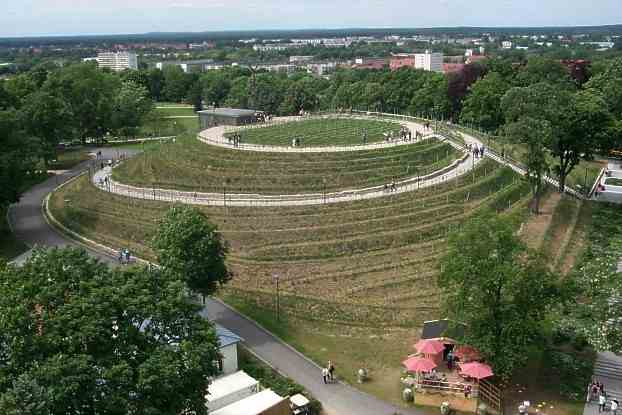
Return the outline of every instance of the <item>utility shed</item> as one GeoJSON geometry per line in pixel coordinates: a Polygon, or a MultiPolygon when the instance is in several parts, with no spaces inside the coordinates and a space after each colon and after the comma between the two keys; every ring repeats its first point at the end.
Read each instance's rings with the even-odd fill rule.
{"type": "Polygon", "coordinates": [[[212,412],[259,392],[259,382],[247,374],[243,371],[239,371],[216,379],[211,382],[208,388],[208,393],[206,396],[208,410],[212,412]]]}
{"type": "Polygon", "coordinates": [[[223,108],[217,108],[197,112],[199,113],[201,128],[205,129],[221,125],[229,125],[236,126],[254,123],[257,121],[255,110],[245,109],[223,108]]]}
{"type": "Polygon", "coordinates": [[[281,397],[269,389],[267,389],[224,407],[216,411],[210,413],[210,415],[290,415],[291,411],[289,404],[289,400],[281,397]]]}
{"type": "Polygon", "coordinates": [[[238,371],[238,353],[237,344],[243,341],[241,337],[220,325],[214,324],[219,343],[219,350],[221,354],[221,360],[219,360],[219,367],[222,374],[227,375],[238,371]]]}

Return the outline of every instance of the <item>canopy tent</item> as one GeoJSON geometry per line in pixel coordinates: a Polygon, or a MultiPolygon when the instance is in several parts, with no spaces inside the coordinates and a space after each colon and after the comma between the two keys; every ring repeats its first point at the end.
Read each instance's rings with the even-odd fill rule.
{"type": "Polygon", "coordinates": [[[493,372],[490,366],[479,362],[473,362],[469,363],[465,363],[460,366],[460,372],[464,375],[473,378],[477,379],[481,379],[493,376],[493,372]]]}
{"type": "Polygon", "coordinates": [[[442,352],[445,348],[444,344],[439,341],[431,339],[423,339],[418,341],[415,345],[417,352],[422,354],[429,355],[435,355],[442,352]]]}
{"type": "Polygon", "coordinates": [[[427,358],[414,356],[409,358],[401,363],[406,367],[407,371],[419,373],[420,372],[428,372],[437,367],[437,364],[431,360],[427,358]]]}

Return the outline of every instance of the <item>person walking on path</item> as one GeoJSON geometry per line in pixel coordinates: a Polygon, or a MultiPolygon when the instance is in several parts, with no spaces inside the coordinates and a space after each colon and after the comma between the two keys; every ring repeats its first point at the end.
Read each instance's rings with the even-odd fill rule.
{"type": "Polygon", "coordinates": [[[617,415],[617,411],[619,407],[619,404],[617,400],[615,399],[611,401],[611,411],[613,415],[617,415]]]}
{"type": "Polygon", "coordinates": [[[334,382],[334,372],[335,368],[332,362],[329,359],[327,367],[330,380],[332,381],[330,382],[334,382]]]}
{"type": "Polygon", "coordinates": [[[324,384],[325,384],[329,383],[327,381],[329,374],[328,369],[326,368],[322,368],[322,375],[324,384]]]}

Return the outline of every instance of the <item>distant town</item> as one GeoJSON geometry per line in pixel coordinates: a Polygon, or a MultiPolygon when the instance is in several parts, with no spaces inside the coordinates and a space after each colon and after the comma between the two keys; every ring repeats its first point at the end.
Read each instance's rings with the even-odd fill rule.
{"type": "Polygon", "coordinates": [[[105,37],[97,37],[0,39],[0,76],[6,76],[26,70],[41,61],[51,61],[60,65],[80,60],[97,62],[100,67],[114,70],[160,68],[177,66],[187,73],[197,73],[239,66],[274,72],[291,73],[303,71],[321,76],[328,76],[339,68],[372,69],[411,67],[428,71],[447,73],[462,72],[466,66],[490,57],[514,57],[517,61],[532,55],[556,57],[572,66],[577,64],[581,67],[584,61],[610,56],[622,50],[622,26],[604,26],[592,28],[470,29],[424,30],[422,34],[415,30],[378,31],[370,29],[371,33],[364,33],[364,30],[315,32],[242,32],[228,32],[196,34],[154,34],[105,37]]]}

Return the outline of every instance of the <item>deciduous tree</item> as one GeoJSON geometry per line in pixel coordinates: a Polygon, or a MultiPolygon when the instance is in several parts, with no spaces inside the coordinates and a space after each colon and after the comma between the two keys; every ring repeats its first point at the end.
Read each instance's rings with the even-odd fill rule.
{"type": "Polygon", "coordinates": [[[555,298],[554,277],[547,269],[542,258],[528,249],[518,238],[510,221],[506,218],[491,213],[474,217],[459,231],[450,236],[448,243],[448,251],[442,260],[439,284],[443,294],[446,309],[450,318],[468,324],[464,341],[480,350],[483,356],[492,366],[495,373],[503,378],[509,377],[515,369],[526,361],[530,348],[538,345],[542,337],[543,322],[550,305],[555,298]]]}
{"type": "Polygon", "coordinates": [[[226,265],[225,260],[228,249],[226,243],[217,229],[199,209],[181,204],[170,208],[160,223],[156,234],[152,242],[153,249],[157,252],[159,264],[168,272],[178,276],[185,281],[190,289],[204,295],[209,295],[215,292],[219,285],[224,284],[230,279],[231,275],[226,265]]]}
{"type": "Polygon", "coordinates": [[[0,272],[2,291],[0,299],[0,409],[2,413],[63,414],[160,414],[177,415],[187,410],[206,415],[205,393],[210,377],[218,371],[214,363],[219,358],[216,334],[210,323],[198,315],[199,307],[189,299],[183,282],[169,274],[140,267],[113,270],[91,258],[83,250],[66,249],[61,250],[37,251],[22,267],[2,266],[0,272]]]}

